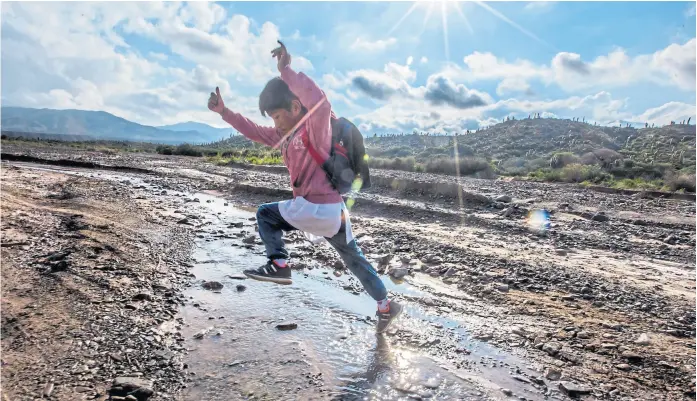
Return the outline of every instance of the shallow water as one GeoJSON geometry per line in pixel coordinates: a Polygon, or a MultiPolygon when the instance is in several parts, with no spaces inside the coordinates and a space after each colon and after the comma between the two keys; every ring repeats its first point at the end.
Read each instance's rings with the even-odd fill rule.
{"type": "MultiPolygon", "coordinates": [[[[415,399],[490,399],[505,398],[500,388],[505,387],[528,399],[542,399],[541,393],[512,378],[507,370],[509,366],[525,366],[525,362],[506,354],[487,344],[472,339],[458,321],[429,313],[417,303],[405,301],[405,312],[387,336],[377,336],[374,331],[375,302],[365,293],[356,295],[341,288],[353,277],[336,277],[328,269],[293,271],[293,286],[284,286],[250,280],[238,280],[227,277],[265,262],[263,246],[258,244],[248,249],[241,244],[241,239],[213,238],[213,233],[255,235],[254,222],[249,220],[255,214],[224,205],[224,200],[205,194],[195,194],[201,203],[196,206],[207,209],[210,225],[205,226],[208,233],[198,239],[194,257],[197,262],[192,271],[198,280],[216,280],[225,286],[219,293],[203,290],[199,284],[187,289],[186,294],[193,302],[181,311],[185,322],[184,333],[190,348],[189,368],[197,373],[194,384],[185,394],[185,399],[235,399],[250,396],[259,399],[373,399],[380,400],[415,399]],[[440,345],[453,340],[470,352],[466,369],[458,368],[428,351],[435,338],[440,345]],[[417,344],[413,347],[402,345],[393,330],[408,331],[417,344]],[[274,327],[280,322],[295,322],[299,327],[291,331],[279,331],[274,327]],[[192,339],[195,333],[210,326],[211,330],[203,339],[192,339]],[[244,222],[244,227],[235,229],[227,228],[230,223],[244,222]],[[240,283],[247,288],[240,292],[235,288],[240,283]]],[[[389,292],[417,297],[427,294],[410,283],[397,284],[383,277],[389,292]]],[[[288,244],[291,252],[296,244],[288,244]]]]}

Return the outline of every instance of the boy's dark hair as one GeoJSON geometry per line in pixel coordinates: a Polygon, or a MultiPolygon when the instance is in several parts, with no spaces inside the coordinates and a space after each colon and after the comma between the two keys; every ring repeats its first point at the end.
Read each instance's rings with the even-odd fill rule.
{"type": "MultiPolygon", "coordinates": [[[[262,117],[274,110],[284,109],[290,112],[293,100],[298,100],[296,95],[290,90],[286,82],[285,82],[279,77],[275,77],[268,82],[262,91],[259,97],[259,107],[262,117]]],[[[303,111],[307,111],[303,105],[303,111]]]]}

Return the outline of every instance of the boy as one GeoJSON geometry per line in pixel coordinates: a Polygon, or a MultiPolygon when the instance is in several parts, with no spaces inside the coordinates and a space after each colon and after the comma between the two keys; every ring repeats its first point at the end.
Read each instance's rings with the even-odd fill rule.
{"type": "Polygon", "coordinates": [[[244,274],[253,279],[281,284],[292,284],[291,269],[288,264],[289,256],[282,239],[283,231],[300,230],[318,236],[325,237],[339,254],[347,267],[361,282],[366,291],[377,301],[377,333],[383,333],[402,311],[402,305],[387,299],[387,290],[378,275],[361,251],[353,238],[348,210],[339,192],[333,188],[325,173],[307,150],[308,145],[313,146],[325,160],[329,156],[332,138],[330,120],[333,116],[330,104],[323,91],[306,74],[294,72],[290,67],[291,57],[283,44],[279,41],[280,47],[272,51],[272,56],[277,58],[277,66],[281,76],[268,82],[260,95],[259,106],[262,116],[270,115],[274,121],[275,128],[259,126],[245,117],[226,108],[218,88],[211,94],[208,105],[209,109],[221,115],[224,120],[249,139],[272,147],[280,147],[284,162],[290,174],[294,199],[261,205],[257,212],[257,221],[261,238],[265,245],[268,262],[257,269],[246,269],[244,274]]]}

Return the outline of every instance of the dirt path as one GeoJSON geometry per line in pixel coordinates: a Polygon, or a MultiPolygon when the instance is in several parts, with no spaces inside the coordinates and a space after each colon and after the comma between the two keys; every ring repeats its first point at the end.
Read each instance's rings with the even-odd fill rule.
{"type": "MultiPolygon", "coordinates": [[[[309,247],[296,238],[293,245],[299,283],[285,290],[227,277],[264,258],[261,244],[242,240],[256,235],[250,218],[257,203],[278,200],[278,192],[236,185],[251,182],[248,171],[199,168],[183,170],[168,168],[165,176],[83,171],[80,178],[36,170],[13,170],[3,167],[3,242],[30,242],[29,248],[3,247],[3,303],[9,290],[5,282],[19,281],[5,270],[6,261],[37,259],[40,235],[33,228],[48,224],[51,216],[77,210],[96,227],[110,219],[112,235],[89,229],[89,237],[109,242],[115,234],[138,271],[170,272],[175,298],[189,273],[197,278],[178,300],[188,299],[183,309],[169,303],[165,311],[179,320],[161,319],[182,330],[173,335],[174,352],[190,350],[178,360],[188,364],[188,374],[170,364],[142,372],[148,380],[155,380],[156,398],[175,392],[180,399],[356,399],[364,397],[448,399],[454,393],[465,399],[507,399],[507,394],[528,399],[564,399],[570,394],[592,399],[681,399],[694,397],[695,342],[694,229],[684,224],[656,228],[637,225],[612,209],[607,210],[617,221],[597,222],[556,210],[553,229],[544,237],[529,231],[522,215],[501,216],[496,208],[467,205],[463,208],[375,194],[358,200],[353,211],[356,233],[366,254],[375,261],[391,259],[380,270],[407,266],[410,272],[404,283],[390,283],[390,292],[409,306],[398,331],[377,342],[364,315],[372,315],[369,298],[353,294],[357,287],[330,250],[309,247]],[[67,193],[71,190],[49,188],[55,181],[89,194],[63,200],[46,198],[49,193],[67,193]],[[217,280],[225,285],[219,294],[201,289],[201,280],[217,280]],[[289,318],[299,324],[296,330],[278,333],[274,325],[289,318]],[[164,387],[151,375],[159,370],[166,377],[164,387]],[[41,224],[21,220],[29,210],[41,224]],[[172,258],[168,245],[175,245],[182,258],[172,258]],[[196,332],[211,327],[202,340],[192,338],[196,332]],[[216,198],[200,192],[214,187],[216,198]],[[184,262],[184,253],[193,257],[191,265],[184,262]],[[286,307],[275,307],[280,298],[286,307]]],[[[674,221],[685,221],[684,206],[671,209],[668,201],[644,200],[645,209],[657,214],[661,205],[674,221]]],[[[89,325],[95,314],[55,312],[77,318],[75,325],[89,325]]],[[[112,378],[108,369],[95,374],[107,389],[112,378]]],[[[40,284],[48,276],[71,276],[66,272],[34,274],[40,284]]],[[[31,369],[32,391],[40,391],[37,371],[31,369]]],[[[557,205],[560,200],[551,195],[536,201],[557,205]]],[[[6,334],[3,327],[3,363],[7,362],[6,334]]],[[[124,275],[119,271],[99,271],[99,275],[124,275]]],[[[155,296],[150,303],[160,306],[166,299],[155,296]]],[[[64,308],[75,308],[75,300],[66,299],[64,308]]],[[[128,301],[122,284],[121,302],[128,301]]],[[[252,181],[266,173],[253,172],[252,181]]],[[[141,366],[153,355],[146,352],[141,366]]],[[[72,386],[61,378],[62,389],[72,386]]],[[[93,394],[101,394],[93,380],[93,394]]],[[[142,308],[127,313],[145,313],[142,308]]]]}

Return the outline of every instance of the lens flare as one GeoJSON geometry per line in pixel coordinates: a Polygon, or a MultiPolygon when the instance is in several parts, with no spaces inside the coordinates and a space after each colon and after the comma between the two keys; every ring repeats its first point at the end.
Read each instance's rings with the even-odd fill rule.
{"type": "Polygon", "coordinates": [[[551,227],[551,221],[549,212],[545,209],[539,209],[530,211],[526,219],[526,223],[529,229],[536,232],[541,233],[546,233],[551,227]]]}

